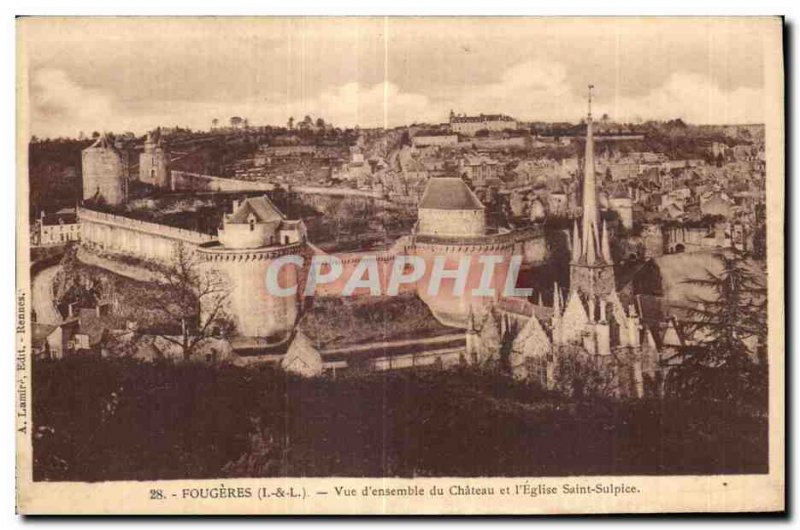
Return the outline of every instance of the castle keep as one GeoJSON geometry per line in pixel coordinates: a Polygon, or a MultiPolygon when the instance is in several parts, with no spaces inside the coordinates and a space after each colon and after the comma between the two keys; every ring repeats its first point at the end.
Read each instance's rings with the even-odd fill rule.
{"type": "Polygon", "coordinates": [[[115,147],[107,135],[101,135],[96,142],[82,151],[82,175],[83,179],[82,188],[82,197],[84,201],[97,201],[112,205],[117,205],[126,201],[127,193],[126,166],[123,159],[123,155],[115,147]]]}

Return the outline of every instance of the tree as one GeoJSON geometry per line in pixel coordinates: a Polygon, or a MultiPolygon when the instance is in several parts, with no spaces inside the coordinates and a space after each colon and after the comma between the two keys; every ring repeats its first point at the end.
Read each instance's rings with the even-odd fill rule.
{"type": "Polygon", "coordinates": [[[230,292],[224,278],[216,271],[199,267],[190,250],[181,243],[177,245],[172,263],[167,267],[158,269],[153,280],[146,282],[133,294],[133,303],[148,310],[142,312],[143,318],[151,318],[151,322],[145,322],[146,327],[155,335],[179,347],[184,360],[189,360],[201,344],[212,336],[230,336],[233,331],[233,322],[227,311],[230,292]]]}
{"type": "Polygon", "coordinates": [[[767,255],[766,240],[766,223],[765,204],[758,204],[755,208],[755,226],[752,238],[752,251],[754,259],[765,260],[767,255]]]}
{"type": "Polygon", "coordinates": [[[319,129],[324,129],[326,124],[325,123],[324,119],[320,118],[317,118],[316,123],[316,127],[319,129]]]}
{"type": "Polygon", "coordinates": [[[618,387],[615,370],[613,364],[602,365],[602,357],[589,354],[582,346],[575,344],[568,344],[556,348],[554,352],[557,361],[554,373],[554,387],[560,393],[578,401],[588,398],[605,398],[613,396],[617,393],[618,387]]]}
{"type": "Polygon", "coordinates": [[[731,249],[728,253],[716,255],[721,265],[721,272],[715,274],[707,270],[704,277],[685,281],[686,283],[709,290],[714,295],[710,297],[696,297],[691,300],[695,306],[690,310],[691,322],[687,328],[697,345],[684,353],[683,362],[670,373],[667,390],[672,394],[691,399],[709,399],[734,403],[749,401],[758,396],[765,397],[764,388],[765,363],[755,364],[753,357],[766,343],[766,291],[759,275],[753,270],[744,253],[737,249],[731,249]]]}
{"type": "Polygon", "coordinates": [[[287,124],[287,128],[291,130],[292,129],[294,128],[294,119],[293,117],[289,117],[287,124]]]}

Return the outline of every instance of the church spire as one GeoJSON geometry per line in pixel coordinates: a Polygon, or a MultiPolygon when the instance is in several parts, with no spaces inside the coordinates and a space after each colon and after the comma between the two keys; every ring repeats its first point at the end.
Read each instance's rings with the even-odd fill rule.
{"type": "Polygon", "coordinates": [[[582,245],[577,220],[575,220],[573,228],[572,245],[572,258],[573,262],[578,262],[581,256],[582,252],[582,245]]]}
{"type": "Polygon", "coordinates": [[[588,86],[588,112],[586,121],[587,125],[584,164],[584,172],[582,196],[582,226],[583,244],[582,253],[587,262],[593,263],[595,258],[600,252],[598,237],[599,212],[597,198],[594,155],[594,149],[593,128],[591,110],[593,84],[588,86]]]}
{"type": "Polygon", "coordinates": [[[607,263],[612,263],[611,253],[610,246],[610,242],[607,229],[606,221],[604,219],[602,227],[602,254],[603,260],[607,263]]]}
{"type": "Polygon", "coordinates": [[[553,307],[555,316],[560,317],[561,315],[561,298],[560,289],[558,285],[558,282],[554,282],[554,294],[553,307]]]}
{"type": "Polygon", "coordinates": [[[589,85],[588,100],[589,104],[586,122],[586,140],[584,162],[584,172],[582,186],[582,213],[580,234],[573,235],[573,240],[580,240],[580,245],[576,254],[574,247],[570,268],[570,295],[577,293],[586,296],[605,297],[615,290],[615,282],[608,230],[605,224],[600,225],[600,213],[597,195],[597,188],[595,171],[593,125],[591,104],[593,85],[589,85]]]}

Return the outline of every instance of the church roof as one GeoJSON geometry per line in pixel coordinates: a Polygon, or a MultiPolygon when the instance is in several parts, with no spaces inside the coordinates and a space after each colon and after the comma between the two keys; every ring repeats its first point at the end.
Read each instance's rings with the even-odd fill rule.
{"type": "Polygon", "coordinates": [[[484,208],[480,201],[461,178],[457,177],[441,177],[430,179],[423,195],[419,208],[428,209],[453,210],[479,210],[484,208]]]}
{"type": "Polygon", "coordinates": [[[284,217],[274,204],[265,196],[249,198],[242,201],[239,206],[231,215],[227,222],[232,223],[247,223],[248,216],[252,213],[256,216],[257,222],[267,222],[282,221],[284,217]]]}

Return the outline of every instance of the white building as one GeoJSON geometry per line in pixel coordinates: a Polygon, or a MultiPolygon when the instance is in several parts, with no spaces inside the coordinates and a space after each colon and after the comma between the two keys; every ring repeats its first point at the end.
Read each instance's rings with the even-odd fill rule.
{"type": "Polygon", "coordinates": [[[76,241],[80,239],[80,227],[75,210],[71,209],[62,209],[51,215],[47,215],[43,211],[36,222],[32,233],[33,245],[42,246],[56,245],[63,244],[69,241],[76,241]]]}
{"type": "Polygon", "coordinates": [[[470,136],[474,136],[477,132],[482,130],[495,131],[502,131],[507,129],[511,129],[515,130],[519,128],[519,124],[515,119],[505,115],[499,114],[481,114],[477,116],[455,115],[451,110],[449,122],[450,128],[452,132],[470,136]]]}

